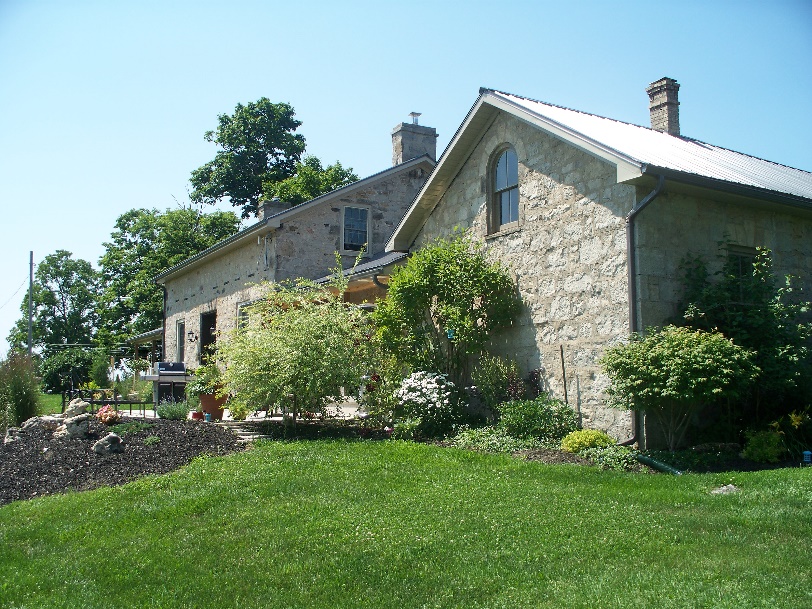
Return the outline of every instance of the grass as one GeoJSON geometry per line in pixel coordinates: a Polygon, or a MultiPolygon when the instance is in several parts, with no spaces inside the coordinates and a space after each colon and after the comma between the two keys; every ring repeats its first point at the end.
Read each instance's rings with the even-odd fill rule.
{"type": "Polygon", "coordinates": [[[39,399],[39,412],[42,414],[56,414],[62,412],[62,398],[61,394],[51,394],[41,393],[39,399]]]}
{"type": "Polygon", "coordinates": [[[228,457],[199,459],[175,474],[147,478],[122,487],[45,498],[0,506],[0,606],[17,608],[118,607],[455,607],[490,608],[789,607],[812,606],[809,582],[812,577],[812,470],[788,469],[748,473],[671,476],[615,473],[580,466],[549,466],[502,456],[400,442],[262,442],[252,450],[228,457]],[[710,489],[732,482],[742,490],[733,495],[710,495],[710,489]]]}

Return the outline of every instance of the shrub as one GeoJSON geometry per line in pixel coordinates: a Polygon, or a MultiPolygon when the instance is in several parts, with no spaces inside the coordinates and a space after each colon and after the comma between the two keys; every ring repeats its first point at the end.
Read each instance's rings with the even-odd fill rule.
{"type": "Polygon", "coordinates": [[[452,444],[459,448],[489,452],[512,452],[540,447],[540,442],[532,438],[517,438],[510,435],[502,428],[491,426],[472,429],[464,429],[451,439],[452,444]]]}
{"type": "Polygon", "coordinates": [[[384,345],[414,370],[436,370],[446,373],[453,382],[461,384],[465,378],[470,357],[480,353],[493,333],[510,325],[520,311],[520,303],[514,281],[505,266],[489,259],[482,244],[457,233],[449,238],[439,239],[415,251],[404,266],[396,268],[390,280],[387,298],[379,302],[373,318],[384,345]]]}
{"type": "Polygon", "coordinates": [[[636,457],[636,452],[626,447],[615,445],[610,446],[586,448],[578,453],[579,455],[591,461],[603,469],[607,469],[619,471],[636,471],[642,468],[636,457]]]}
{"type": "Polygon", "coordinates": [[[128,434],[135,433],[148,429],[154,426],[154,424],[140,421],[129,421],[124,423],[120,423],[111,427],[110,431],[122,437],[128,434]]]}
{"type": "Polygon", "coordinates": [[[576,430],[566,435],[562,440],[561,447],[564,451],[579,454],[585,449],[596,448],[603,448],[616,445],[616,440],[604,432],[597,430],[588,429],[584,430],[576,430]]]}
{"type": "Polygon", "coordinates": [[[96,412],[96,418],[102,423],[109,426],[119,423],[121,420],[121,413],[112,406],[110,405],[105,405],[96,412]]]}
{"type": "Polygon", "coordinates": [[[155,435],[151,435],[145,438],[144,437],[143,444],[145,446],[150,446],[158,444],[161,440],[159,436],[155,435]]]}
{"type": "Polygon", "coordinates": [[[521,438],[535,438],[553,446],[558,447],[564,436],[578,428],[577,417],[576,413],[562,401],[544,394],[533,400],[526,400],[506,402],[499,406],[500,416],[499,426],[509,435],[521,438]]]}
{"type": "Polygon", "coordinates": [[[59,393],[76,388],[89,380],[90,371],[92,363],[92,354],[80,348],[69,348],[48,355],[40,364],[40,373],[46,390],[59,393]]]}
{"type": "Polygon", "coordinates": [[[395,422],[391,437],[397,440],[416,440],[420,439],[420,428],[422,421],[418,418],[407,418],[403,420],[395,422]]]}
{"type": "Polygon", "coordinates": [[[4,429],[10,426],[17,426],[37,414],[39,402],[39,386],[33,362],[26,355],[13,353],[5,360],[0,362],[0,420],[0,425],[4,429]]]}
{"type": "Polygon", "coordinates": [[[447,379],[446,375],[442,374],[421,371],[412,374],[402,381],[400,388],[394,394],[398,404],[396,411],[397,418],[419,419],[418,433],[427,437],[436,437],[444,435],[450,431],[452,425],[459,420],[460,412],[458,401],[455,392],[455,385],[447,379]]]}
{"type": "Polygon", "coordinates": [[[651,414],[663,430],[669,449],[673,451],[682,441],[693,416],[704,406],[722,399],[733,399],[748,387],[758,372],[751,353],[735,345],[721,334],[668,326],[660,330],[650,329],[645,337],[635,334],[628,343],[608,349],[599,362],[611,381],[608,389],[609,405],[621,409],[641,410],[651,414]]]}
{"type": "Polygon", "coordinates": [[[471,379],[484,406],[494,412],[498,411],[498,405],[505,401],[525,399],[526,395],[525,384],[521,377],[518,366],[516,361],[495,356],[486,355],[481,357],[479,363],[471,372],[471,379]]]}
{"type": "Polygon", "coordinates": [[[786,448],[783,441],[783,437],[781,433],[774,429],[747,433],[748,439],[742,454],[744,458],[761,463],[778,463],[786,453],[786,448]]]}
{"type": "Polygon", "coordinates": [[[183,420],[188,417],[189,407],[185,401],[174,402],[170,401],[162,401],[156,408],[156,413],[159,418],[171,420],[183,420]]]}

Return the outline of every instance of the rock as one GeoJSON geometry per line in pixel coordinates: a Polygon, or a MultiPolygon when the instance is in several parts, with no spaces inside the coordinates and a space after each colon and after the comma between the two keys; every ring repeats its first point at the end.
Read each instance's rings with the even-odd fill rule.
{"type": "Polygon", "coordinates": [[[729,484],[721,487],[715,488],[710,491],[711,494],[718,495],[731,494],[739,491],[740,489],[733,484],[729,484]]]}
{"type": "Polygon", "coordinates": [[[85,413],[90,404],[86,402],[80,398],[74,398],[68,405],[65,410],[64,415],[69,418],[85,413]]]}
{"type": "Polygon", "coordinates": [[[13,427],[9,427],[6,432],[4,440],[4,444],[8,444],[22,440],[23,431],[21,428],[13,427]]]}
{"type": "Polygon", "coordinates": [[[99,440],[93,445],[93,449],[97,454],[105,455],[124,452],[125,446],[120,436],[114,433],[111,433],[99,440]]]}
{"type": "Polygon", "coordinates": [[[88,413],[82,414],[65,419],[64,424],[59,427],[54,433],[55,438],[67,437],[76,438],[84,438],[88,436],[89,424],[92,415],[88,413]]]}
{"type": "Polygon", "coordinates": [[[25,421],[21,426],[23,430],[26,430],[37,427],[46,431],[50,431],[52,432],[59,428],[63,421],[61,417],[51,416],[43,416],[39,417],[33,417],[25,421]]]}

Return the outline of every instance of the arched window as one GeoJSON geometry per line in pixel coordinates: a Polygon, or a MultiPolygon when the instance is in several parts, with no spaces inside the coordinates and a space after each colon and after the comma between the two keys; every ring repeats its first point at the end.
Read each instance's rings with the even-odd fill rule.
{"type": "Polygon", "coordinates": [[[492,176],[493,184],[493,229],[497,231],[511,224],[518,222],[519,216],[518,164],[516,152],[511,148],[507,148],[499,157],[493,168],[492,176]]]}

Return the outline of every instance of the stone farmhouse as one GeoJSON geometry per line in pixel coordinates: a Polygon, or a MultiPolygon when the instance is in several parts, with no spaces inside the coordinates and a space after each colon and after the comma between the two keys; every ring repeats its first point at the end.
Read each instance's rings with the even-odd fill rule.
{"type": "Polygon", "coordinates": [[[681,290],[679,263],[686,254],[700,254],[711,264],[718,263],[720,242],[727,242],[726,256],[751,258],[759,247],[771,248],[775,273],[797,275],[807,287],[812,286],[812,174],[705,143],[680,134],[677,81],[666,77],[649,85],[651,129],[484,88],[385,248],[392,256],[412,251],[458,227],[468,230],[514,273],[525,308],[517,324],[494,340],[493,351],[517,359],[524,371],[540,368],[550,392],[564,398],[582,414],[584,426],[606,430],[617,438],[645,440],[646,420],[603,406],[607,382],[597,363],[605,348],[625,339],[630,332],[661,324],[676,313],[681,290]]]}
{"type": "MultiPolygon", "coordinates": [[[[164,289],[163,359],[197,367],[207,347],[215,342],[217,334],[235,328],[245,306],[261,296],[260,282],[274,282],[303,277],[313,279],[327,275],[336,265],[335,251],[340,253],[343,268],[352,267],[363,248],[365,258],[359,266],[352,296],[358,303],[373,299],[382,289],[375,284],[378,275],[403,255],[386,255],[383,250],[390,236],[435,165],[437,135],[435,129],[418,125],[414,114],[412,123],[401,123],[392,132],[393,152],[392,167],[312,200],[293,207],[278,200],[263,203],[257,222],[229,238],[161,273],[155,279],[164,289]],[[372,269],[376,272],[363,275],[372,269]]],[[[157,340],[154,332],[137,338],[143,342],[157,340]]]]}

